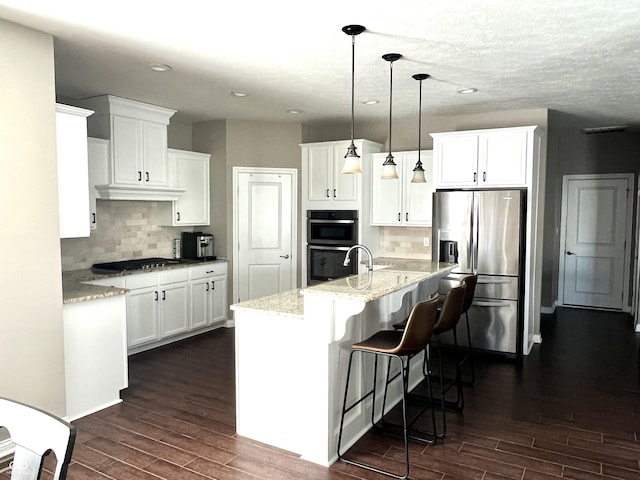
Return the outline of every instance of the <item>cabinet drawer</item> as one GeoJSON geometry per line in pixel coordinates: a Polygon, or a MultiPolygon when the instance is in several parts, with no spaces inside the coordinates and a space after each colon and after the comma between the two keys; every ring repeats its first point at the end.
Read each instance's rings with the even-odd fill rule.
{"type": "Polygon", "coordinates": [[[158,272],[158,278],[159,284],[163,285],[170,283],[183,282],[188,280],[188,268],[179,268],[175,269],[158,272]]]}
{"type": "Polygon", "coordinates": [[[151,287],[157,285],[158,278],[157,273],[153,272],[154,273],[133,274],[126,277],[125,286],[129,289],[133,289],[151,287]]]}
{"type": "Polygon", "coordinates": [[[190,267],[190,278],[191,280],[212,276],[219,275],[223,275],[227,273],[227,262],[219,262],[217,263],[213,263],[192,267],[190,267]]]}

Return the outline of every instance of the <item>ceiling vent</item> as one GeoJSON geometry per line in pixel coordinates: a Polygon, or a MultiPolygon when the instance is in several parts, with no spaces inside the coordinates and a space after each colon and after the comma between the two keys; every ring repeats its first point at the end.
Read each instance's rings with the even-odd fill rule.
{"type": "Polygon", "coordinates": [[[584,128],[580,131],[584,134],[596,134],[613,133],[626,131],[627,125],[618,125],[614,126],[592,127],[584,128]]]}

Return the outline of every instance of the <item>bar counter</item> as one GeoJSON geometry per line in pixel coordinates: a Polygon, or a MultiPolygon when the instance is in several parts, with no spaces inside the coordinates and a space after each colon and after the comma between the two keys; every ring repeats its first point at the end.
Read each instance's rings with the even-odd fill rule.
{"type": "MultiPolygon", "coordinates": [[[[236,426],[238,434],[299,454],[304,459],[327,466],[336,460],[337,434],[348,359],[351,345],[406,318],[415,303],[424,300],[437,291],[439,279],[447,275],[456,265],[425,261],[385,258],[375,259],[373,271],[233,305],[236,329],[236,426]]],[[[345,447],[356,442],[369,428],[370,404],[364,403],[361,409],[347,417],[343,438],[345,447]]],[[[373,369],[366,361],[356,367],[351,375],[359,375],[361,385],[371,377],[373,369]]],[[[421,362],[415,360],[410,381],[416,383],[420,380],[421,362]]],[[[400,399],[400,388],[390,391],[391,402],[400,399]]]]}

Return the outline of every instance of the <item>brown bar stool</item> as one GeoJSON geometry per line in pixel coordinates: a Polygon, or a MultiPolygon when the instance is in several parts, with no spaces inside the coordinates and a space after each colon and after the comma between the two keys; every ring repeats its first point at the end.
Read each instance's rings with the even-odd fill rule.
{"type": "MultiPolygon", "coordinates": [[[[409,368],[409,357],[424,351],[431,339],[435,323],[437,307],[437,296],[430,300],[417,303],[412,310],[404,330],[383,330],[376,333],[364,341],[353,344],[348,366],[337,448],[338,459],[343,462],[398,479],[407,479],[409,474],[409,460],[408,439],[412,439],[432,444],[436,441],[435,428],[435,413],[431,406],[434,431],[430,433],[424,432],[410,431],[410,426],[416,421],[417,417],[407,423],[407,391],[409,368]],[[372,425],[375,426],[375,404],[378,356],[385,356],[390,359],[396,358],[400,365],[400,374],[390,379],[388,370],[385,385],[385,398],[381,418],[384,419],[386,396],[388,384],[401,374],[403,383],[402,408],[402,436],[404,441],[406,470],[404,475],[398,474],[356,461],[344,458],[340,450],[345,416],[348,412],[372,395],[372,425]],[[352,404],[347,406],[348,389],[353,358],[356,352],[374,355],[374,364],[373,387],[352,404]],[[428,435],[424,438],[417,435],[428,435]]],[[[431,394],[430,380],[427,376],[428,388],[431,394]]],[[[419,416],[427,409],[423,409],[418,415],[419,416]]]]}
{"type": "Polygon", "coordinates": [[[471,385],[475,385],[475,368],[473,354],[473,348],[471,338],[469,318],[469,314],[468,312],[473,302],[478,278],[477,274],[465,276],[463,279],[466,285],[465,295],[463,305],[463,313],[465,314],[468,346],[468,349],[465,355],[459,361],[461,368],[464,363],[469,362],[471,379],[469,380],[463,380],[463,384],[471,385]]]}
{"type": "MultiPolygon", "coordinates": [[[[473,299],[473,295],[467,297],[467,289],[466,278],[463,278],[457,286],[449,287],[450,282],[441,282],[440,293],[446,293],[443,301],[439,303],[436,323],[433,333],[436,337],[438,345],[439,373],[436,377],[440,380],[441,392],[441,403],[443,408],[450,408],[457,411],[462,411],[464,406],[464,398],[462,386],[461,365],[466,359],[461,360],[459,356],[459,347],[457,339],[457,326],[466,304],[468,302],[467,310],[473,299]],[[455,368],[455,378],[451,379],[445,378],[442,357],[442,345],[440,341],[440,335],[450,331],[453,333],[455,368]],[[455,401],[449,401],[445,398],[447,393],[455,384],[457,396],[455,401]],[[449,290],[442,290],[446,284],[449,290]]],[[[424,370],[424,376],[434,376],[425,361],[424,370]]],[[[392,325],[396,329],[401,330],[406,327],[405,321],[392,325]]],[[[443,414],[443,432],[437,436],[442,438],[446,432],[446,418],[443,414]]],[[[473,285],[473,291],[477,282],[477,276],[473,275],[470,281],[473,285]]],[[[425,359],[428,359],[428,352],[425,352],[425,359]]]]}
{"type": "MultiPolygon", "coordinates": [[[[457,337],[457,326],[463,311],[466,289],[466,284],[463,279],[459,285],[450,289],[447,294],[441,308],[439,309],[436,323],[433,333],[436,337],[438,345],[439,363],[441,390],[441,400],[444,405],[458,411],[463,411],[464,401],[457,337]],[[450,380],[444,378],[442,355],[442,346],[439,335],[452,331],[454,342],[455,378],[450,380]],[[455,402],[445,401],[446,394],[454,384],[456,388],[457,397],[455,402]]],[[[447,432],[445,424],[443,435],[447,432]]]]}

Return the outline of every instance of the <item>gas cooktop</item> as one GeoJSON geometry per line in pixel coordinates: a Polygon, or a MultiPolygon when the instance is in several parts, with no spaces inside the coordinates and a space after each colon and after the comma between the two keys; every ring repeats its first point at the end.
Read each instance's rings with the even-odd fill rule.
{"type": "Polygon", "coordinates": [[[126,271],[141,270],[148,270],[169,265],[173,265],[181,263],[180,260],[154,257],[149,258],[137,259],[94,264],[91,269],[95,273],[121,273],[126,271]]]}

